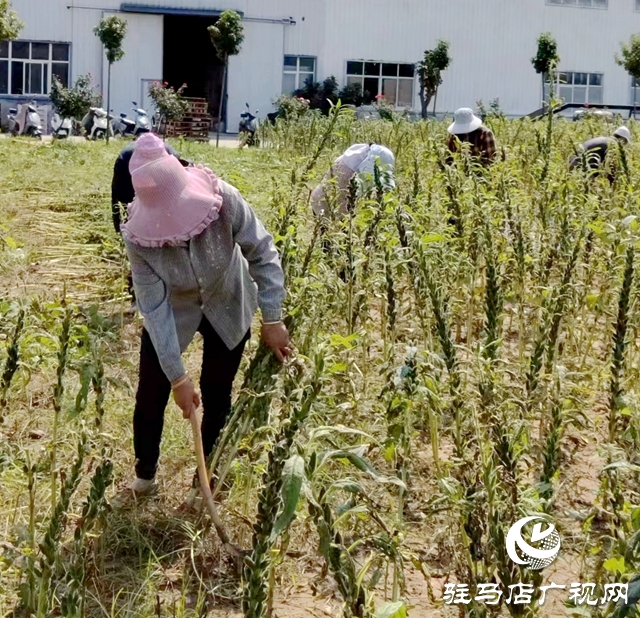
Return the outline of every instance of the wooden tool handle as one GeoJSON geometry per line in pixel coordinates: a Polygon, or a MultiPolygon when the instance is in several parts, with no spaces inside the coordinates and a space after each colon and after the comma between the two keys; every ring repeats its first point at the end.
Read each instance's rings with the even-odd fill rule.
{"type": "Polygon", "coordinates": [[[232,544],[224,528],[215,505],[209,484],[209,477],[206,465],[201,435],[200,420],[198,412],[195,408],[190,415],[190,420],[193,434],[195,450],[197,461],[198,473],[202,494],[217,533],[224,545],[226,550],[236,559],[242,557],[242,552],[232,544]]]}

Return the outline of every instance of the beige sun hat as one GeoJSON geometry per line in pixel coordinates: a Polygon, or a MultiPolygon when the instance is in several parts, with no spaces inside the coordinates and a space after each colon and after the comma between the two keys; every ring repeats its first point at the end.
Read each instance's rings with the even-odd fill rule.
{"type": "Polygon", "coordinates": [[[454,114],[454,121],[448,128],[448,132],[454,135],[471,133],[479,128],[482,124],[482,120],[474,114],[473,110],[469,108],[459,108],[454,114]]]}
{"type": "Polygon", "coordinates": [[[625,139],[629,144],[631,141],[631,133],[629,129],[625,126],[620,126],[622,127],[617,128],[613,135],[616,137],[619,137],[625,139]]]}

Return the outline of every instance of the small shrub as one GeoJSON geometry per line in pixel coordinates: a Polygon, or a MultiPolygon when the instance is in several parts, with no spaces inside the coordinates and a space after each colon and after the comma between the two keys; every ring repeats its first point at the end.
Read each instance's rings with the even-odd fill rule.
{"type": "Polygon", "coordinates": [[[301,97],[289,96],[283,94],[276,99],[274,103],[278,113],[278,116],[287,120],[300,118],[310,111],[310,101],[301,97]]]}
{"type": "Polygon", "coordinates": [[[79,76],[72,88],[65,87],[56,76],[52,76],[52,82],[50,98],[55,109],[64,118],[75,118],[80,119],[89,111],[90,107],[100,107],[102,104],[102,96],[96,92],[95,88],[92,84],[92,79],[90,74],[79,76]]]}
{"type": "Polygon", "coordinates": [[[310,108],[321,110],[324,115],[327,115],[332,106],[336,104],[338,100],[338,83],[334,76],[330,76],[321,83],[317,82],[307,81],[304,87],[295,91],[294,96],[309,100],[310,108]]]}
{"type": "Polygon", "coordinates": [[[505,120],[506,116],[500,105],[499,98],[495,98],[490,101],[488,109],[483,100],[479,100],[476,102],[477,110],[479,117],[484,121],[488,118],[501,118],[505,120]]]}
{"type": "Polygon", "coordinates": [[[161,122],[172,121],[178,121],[183,118],[188,108],[188,102],[181,96],[186,88],[186,84],[183,84],[177,91],[166,83],[154,82],[150,84],[148,92],[161,118],[161,122]]]}
{"type": "Polygon", "coordinates": [[[339,91],[339,98],[343,105],[353,105],[357,107],[361,106],[363,103],[364,97],[361,84],[356,83],[354,84],[348,84],[339,91]]]}
{"type": "Polygon", "coordinates": [[[394,111],[394,107],[385,99],[384,95],[377,95],[375,98],[375,107],[380,115],[381,119],[386,120],[393,120],[394,111]]]}

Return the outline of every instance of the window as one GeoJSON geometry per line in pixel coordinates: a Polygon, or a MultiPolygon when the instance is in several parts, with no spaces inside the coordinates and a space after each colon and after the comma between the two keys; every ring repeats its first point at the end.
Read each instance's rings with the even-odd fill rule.
{"type": "MultiPolygon", "coordinates": [[[[554,85],[554,90],[559,98],[563,99],[565,103],[592,104],[603,104],[603,74],[599,73],[569,72],[560,72],[554,85]]],[[[545,87],[544,96],[545,100],[549,100],[549,84],[547,80],[545,87]]]]}
{"type": "Polygon", "coordinates": [[[306,81],[315,81],[315,68],[316,60],[314,57],[300,56],[284,56],[283,94],[292,94],[297,90],[304,87],[306,81]]]}
{"type": "Polygon", "coordinates": [[[69,77],[69,44],[20,41],[1,41],[0,46],[0,94],[25,95],[46,95],[50,93],[52,75],[57,76],[64,85],[68,87],[69,77]]]}
{"type": "Polygon", "coordinates": [[[347,85],[358,84],[362,87],[365,104],[371,104],[377,95],[383,95],[390,104],[399,107],[411,107],[413,102],[414,72],[414,65],[363,61],[347,61],[347,85]]]}
{"type": "Polygon", "coordinates": [[[595,8],[606,9],[608,6],[608,0],[547,0],[547,4],[552,5],[557,5],[577,7],[588,8],[595,8]]]}

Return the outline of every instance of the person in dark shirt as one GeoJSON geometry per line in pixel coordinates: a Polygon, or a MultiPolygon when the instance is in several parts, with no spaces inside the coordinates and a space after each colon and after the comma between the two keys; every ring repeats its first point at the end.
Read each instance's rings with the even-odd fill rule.
{"type": "Polygon", "coordinates": [[[483,125],[482,120],[474,114],[470,108],[461,108],[454,113],[454,122],[448,128],[447,148],[449,152],[446,161],[450,165],[453,161],[453,154],[459,151],[462,144],[467,142],[470,146],[470,155],[487,167],[497,159],[497,147],[494,135],[490,129],[483,125]]]}
{"type": "MultiPolygon", "coordinates": [[[[129,164],[137,143],[134,141],[123,148],[115,162],[111,187],[112,218],[115,231],[119,235],[122,222],[122,205],[126,206],[133,201],[135,194],[129,169],[129,164]]],[[[132,298],[132,309],[129,311],[135,311],[135,296],[133,286],[132,276],[130,272],[127,279],[128,291],[132,298]]],[[[178,154],[169,144],[165,144],[165,148],[168,153],[178,158],[184,167],[188,167],[191,163],[180,158],[178,154]]]]}
{"type": "MultiPolygon", "coordinates": [[[[580,154],[570,158],[570,168],[573,169],[580,167],[584,159],[586,165],[592,172],[602,168],[606,160],[609,148],[618,144],[627,145],[631,140],[631,134],[629,129],[625,126],[621,126],[614,132],[613,137],[602,136],[593,138],[583,143],[580,148],[580,154]]],[[[613,182],[615,176],[612,171],[608,176],[610,182],[613,182]]]]}

